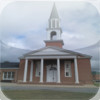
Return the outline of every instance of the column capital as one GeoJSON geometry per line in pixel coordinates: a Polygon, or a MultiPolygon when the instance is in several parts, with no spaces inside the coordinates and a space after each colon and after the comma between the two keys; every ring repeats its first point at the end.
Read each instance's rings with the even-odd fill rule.
{"type": "Polygon", "coordinates": [[[59,56],[57,59],[58,60],[60,60],[59,56]]]}
{"type": "Polygon", "coordinates": [[[28,60],[28,58],[25,58],[25,60],[28,60]]]}

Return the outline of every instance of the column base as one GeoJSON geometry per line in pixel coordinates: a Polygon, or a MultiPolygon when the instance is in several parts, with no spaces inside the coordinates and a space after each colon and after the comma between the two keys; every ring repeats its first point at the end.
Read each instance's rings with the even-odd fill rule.
{"type": "Polygon", "coordinates": [[[40,82],[38,83],[42,83],[44,82],[40,82]]]}
{"type": "Polygon", "coordinates": [[[55,82],[58,83],[62,83],[60,82],[55,82]]]}
{"type": "Polygon", "coordinates": [[[28,81],[23,81],[23,83],[24,83],[28,81]]]}
{"type": "Polygon", "coordinates": [[[79,82],[75,82],[75,84],[79,84],[79,82]]]}

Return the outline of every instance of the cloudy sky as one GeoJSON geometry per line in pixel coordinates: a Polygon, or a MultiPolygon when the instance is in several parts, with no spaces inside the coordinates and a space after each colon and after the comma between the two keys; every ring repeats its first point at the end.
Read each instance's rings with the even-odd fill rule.
{"type": "MultiPolygon", "coordinates": [[[[48,26],[48,19],[49,19],[53,4],[53,2],[44,2],[36,1],[38,2],[32,1],[30,2],[15,2],[7,5],[3,10],[0,16],[0,21],[1,25],[0,26],[1,33],[0,39],[5,43],[11,46],[18,47],[16,48],[31,49],[37,49],[45,46],[44,41],[45,39],[46,41],[46,29],[48,26]]],[[[94,44],[100,40],[100,16],[97,10],[94,6],[89,3],[83,2],[56,2],[56,6],[58,11],[59,16],[61,20],[61,27],[63,32],[62,34],[62,38],[64,41],[64,48],[69,49],[74,49],[86,47],[90,45],[94,44]]]]}

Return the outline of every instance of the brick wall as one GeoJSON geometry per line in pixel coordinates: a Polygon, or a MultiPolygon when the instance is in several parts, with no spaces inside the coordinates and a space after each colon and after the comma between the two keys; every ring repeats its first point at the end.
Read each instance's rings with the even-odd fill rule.
{"type": "Polygon", "coordinates": [[[74,65],[74,61],[72,60],[68,60],[71,61],[71,72],[72,76],[70,77],[65,77],[65,68],[64,64],[65,60],[61,60],[61,64],[60,67],[61,65],[60,70],[61,70],[60,75],[61,79],[61,83],[75,83],[75,78],[74,65]]]}
{"type": "Polygon", "coordinates": [[[91,75],[93,76],[93,80],[99,80],[100,82],[100,74],[93,74],[95,75],[91,75]]]}
{"type": "MultiPolygon", "coordinates": [[[[64,60],[60,60],[60,70],[61,84],[75,84],[75,77],[74,64],[74,60],[68,59],[70,60],[66,59],[64,60]],[[71,67],[72,77],[65,77],[65,73],[64,62],[65,60],[70,61],[71,61],[71,67]]],[[[91,70],[90,59],[79,59],[77,60],[78,64],[79,78],[80,83],[85,84],[91,84],[92,82],[92,77],[91,70]]],[[[24,69],[25,64],[25,60],[20,60],[20,70],[18,72],[18,82],[22,82],[23,81],[24,69]]],[[[44,83],[46,83],[46,77],[47,73],[46,69],[47,70],[46,66],[51,63],[56,63],[56,60],[44,60],[43,78],[44,83]]],[[[40,79],[40,77],[36,77],[35,74],[36,68],[35,64],[36,66],[36,61],[38,60],[34,60],[33,71],[33,83],[39,83],[40,79]]],[[[29,59],[28,63],[28,67],[27,78],[27,82],[29,82],[30,76],[30,68],[31,62],[29,59]]]]}
{"type": "Polygon", "coordinates": [[[53,46],[62,48],[62,46],[63,46],[61,42],[48,42],[47,41],[46,46],[53,46]]]}
{"type": "Polygon", "coordinates": [[[78,65],[79,77],[79,81],[85,84],[86,83],[90,83],[91,85],[92,81],[92,75],[91,68],[90,59],[86,58],[88,59],[78,59],[77,61],[78,65]]]}
{"type": "Polygon", "coordinates": [[[17,82],[18,76],[18,69],[0,69],[0,73],[1,73],[0,77],[0,81],[4,80],[3,79],[3,72],[15,72],[14,80],[11,82],[17,82]]]}

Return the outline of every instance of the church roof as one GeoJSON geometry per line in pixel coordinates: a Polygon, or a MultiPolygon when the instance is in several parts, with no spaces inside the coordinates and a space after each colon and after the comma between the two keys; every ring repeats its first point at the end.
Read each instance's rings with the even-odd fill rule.
{"type": "Polygon", "coordinates": [[[69,56],[78,56],[84,58],[84,57],[87,58],[91,58],[91,56],[84,54],[76,52],[69,50],[64,49],[62,48],[50,46],[49,46],[36,50],[32,51],[23,55],[24,56],[19,58],[31,57],[35,56],[34,57],[42,56],[40,57],[45,56],[49,56],[47,57],[52,56],[66,56],[64,57],[69,56]]]}
{"type": "Polygon", "coordinates": [[[0,69],[18,69],[19,67],[19,63],[15,62],[2,62],[4,63],[0,63],[0,69]]]}
{"type": "Polygon", "coordinates": [[[55,3],[54,3],[52,11],[50,17],[50,19],[55,18],[59,18],[58,13],[56,8],[55,3]]]}

